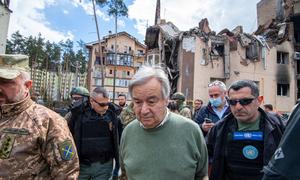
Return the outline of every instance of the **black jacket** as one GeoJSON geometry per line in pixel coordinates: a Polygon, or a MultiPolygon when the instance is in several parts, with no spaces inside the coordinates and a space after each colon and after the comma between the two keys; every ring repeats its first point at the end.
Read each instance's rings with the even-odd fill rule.
{"type": "MultiPolygon", "coordinates": [[[[209,180],[223,180],[225,172],[224,173],[225,163],[224,155],[225,149],[225,144],[227,141],[227,135],[230,131],[234,131],[237,126],[237,121],[231,112],[230,114],[220,121],[213,127],[211,129],[208,134],[206,138],[209,157],[212,158],[212,168],[209,180]]],[[[275,120],[273,116],[267,115],[260,107],[259,110],[261,114],[261,119],[260,126],[262,130],[263,128],[264,134],[264,145],[263,160],[263,164],[266,165],[271,158],[277,147],[281,138],[283,132],[282,131],[283,127],[280,127],[280,124],[275,120]]]]}
{"type": "MultiPolygon", "coordinates": [[[[96,114],[96,113],[91,107],[88,100],[84,102],[76,105],[77,106],[72,107],[71,112],[72,113],[70,121],[68,123],[71,132],[74,138],[75,143],[77,147],[79,159],[81,156],[80,152],[81,154],[80,146],[82,137],[81,136],[82,126],[82,122],[84,118],[92,116],[96,114]]],[[[120,126],[120,121],[118,117],[120,110],[118,106],[114,104],[110,104],[108,109],[104,115],[104,116],[108,116],[112,123],[113,149],[113,150],[112,154],[117,163],[119,163],[119,145],[120,135],[121,137],[122,126],[120,126]]]]}
{"type": "Polygon", "coordinates": [[[264,174],[263,180],[296,180],[300,179],[300,166],[299,162],[300,156],[299,151],[300,153],[300,145],[299,141],[300,133],[300,104],[298,104],[291,114],[289,118],[289,123],[283,135],[280,143],[276,151],[273,156],[268,165],[264,167],[264,171],[265,175],[264,174]]]}

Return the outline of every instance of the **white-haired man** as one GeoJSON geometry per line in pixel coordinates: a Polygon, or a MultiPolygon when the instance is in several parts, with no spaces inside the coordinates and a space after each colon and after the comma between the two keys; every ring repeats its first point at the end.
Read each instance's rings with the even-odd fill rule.
{"type": "Polygon", "coordinates": [[[145,179],[149,180],[168,179],[183,179],[181,180],[204,179],[207,175],[207,168],[208,162],[206,145],[201,131],[198,125],[194,122],[184,117],[171,112],[167,108],[170,89],[169,81],[167,76],[161,68],[157,67],[142,66],[134,76],[129,85],[129,89],[133,102],[133,108],[137,119],[133,121],[124,129],[121,140],[120,151],[120,158],[121,162],[122,176],[127,176],[128,179],[145,179]]]}

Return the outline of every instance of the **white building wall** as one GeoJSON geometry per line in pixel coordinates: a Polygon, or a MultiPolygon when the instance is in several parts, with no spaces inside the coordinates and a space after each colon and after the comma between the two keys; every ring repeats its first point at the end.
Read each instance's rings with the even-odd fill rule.
{"type": "Polygon", "coordinates": [[[198,38],[197,37],[196,43],[194,71],[194,99],[199,98],[204,100],[204,104],[208,102],[208,85],[213,78],[224,79],[227,87],[236,80],[249,79],[260,83],[259,84],[260,94],[264,96],[264,103],[271,103],[277,111],[290,112],[295,103],[296,95],[295,67],[293,57],[293,47],[291,43],[287,41],[279,45],[273,47],[267,52],[266,65],[266,69],[262,61],[256,61],[246,60],[249,62],[246,66],[241,64],[241,62],[246,62],[242,59],[245,59],[245,49],[238,44],[238,51],[230,51],[230,78],[225,80],[224,78],[224,62],[222,57],[217,60],[212,60],[212,64],[209,58],[205,66],[202,49],[208,47],[205,43],[198,38]],[[286,65],[288,70],[287,74],[289,75],[290,79],[289,83],[290,87],[288,96],[277,96],[277,68],[283,67],[277,64],[277,51],[289,52],[289,63],[286,65]]]}
{"type": "Polygon", "coordinates": [[[10,14],[9,10],[2,5],[0,5],[0,27],[1,25],[0,32],[0,54],[4,54],[5,52],[6,46],[6,42],[8,30],[10,15],[10,14]]]}

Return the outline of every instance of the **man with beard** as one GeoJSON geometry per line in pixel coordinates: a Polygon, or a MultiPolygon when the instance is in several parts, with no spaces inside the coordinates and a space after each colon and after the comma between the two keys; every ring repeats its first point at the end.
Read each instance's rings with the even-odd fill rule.
{"type": "Polygon", "coordinates": [[[197,114],[200,110],[203,104],[203,101],[200,99],[196,99],[194,102],[194,107],[193,120],[195,121],[196,120],[196,116],[197,114]]]}
{"type": "Polygon", "coordinates": [[[207,146],[210,159],[212,156],[212,168],[209,180],[215,180],[261,180],[263,175],[262,169],[268,162],[277,148],[282,135],[282,128],[278,120],[275,116],[265,113],[265,111],[259,107],[263,100],[263,96],[259,96],[259,90],[257,86],[253,81],[247,80],[240,80],[235,82],[229,87],[228,94],[228,101],[232,113],[228,115],[211,128],[207,136],[207,146]]]}
{"type": "Polygon", "coordinates": [[[29,90],[33,85],[28,72],[28,57],[23,55],[1,55],[0,57],[0,107],[1,105],[0,120],[0,179],[77,179],[79,171],[79,165],[77,153],[74,144],[73,138],[68,128],[67,122],[61,116],[49,109],[32,101],[30,97],[29,90]]]}
{"type": "Polygon", "coordinates": [[[126,95],[121,93],[121,94],[118,95],[118,101],[119,105],[122,109],[123,110],[126,106],[127,108],[126,99],[126,95]]]}

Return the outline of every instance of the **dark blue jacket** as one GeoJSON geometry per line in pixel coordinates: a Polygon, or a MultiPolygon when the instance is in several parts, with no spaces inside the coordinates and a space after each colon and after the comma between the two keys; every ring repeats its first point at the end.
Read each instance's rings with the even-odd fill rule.
{"type": "MultiPolygon", "coordinates": [[[[225,144],[227,141],[227,134],[231,131],[236,130],[237,126],[237,121],[231,112],[230,114],[220,121],[213,127],[210,130],[206,138],[209,157],[212,158],[212,168],[211,173],[209,179],[212,180],[223,180],[225,172],[224,173],[225,163],[225,144]]],[[[266,114],[260,107],[259,110],[261,114],[261,119],[260,126],[264,133],[264,141],[263,164],[267,165],[269,160],[270,160],[278,145],[283,134],[282,129],[284,129],[278,122],[278,120],[274,119],[275,117],[269,114],[266,114]]]]}
{"type": "MultiPolygon", "coordinates": [[[[196,123],[198,123],[199,124],[201,129],[205,136],[207,133],[203,131],[201,127],[202,127],[202,123],[203,123],[205,118],[211,119],[213,123],[215,123],[219,121],[220,119],[218,115],[214,112],[213,108],[210,103],[206,106],[201,107],[201,109],[197,112],[196,119],[196,123]]],[[[230,107],[228,106],[222,117],[223,118],[231,112],[230,107]]]]}

